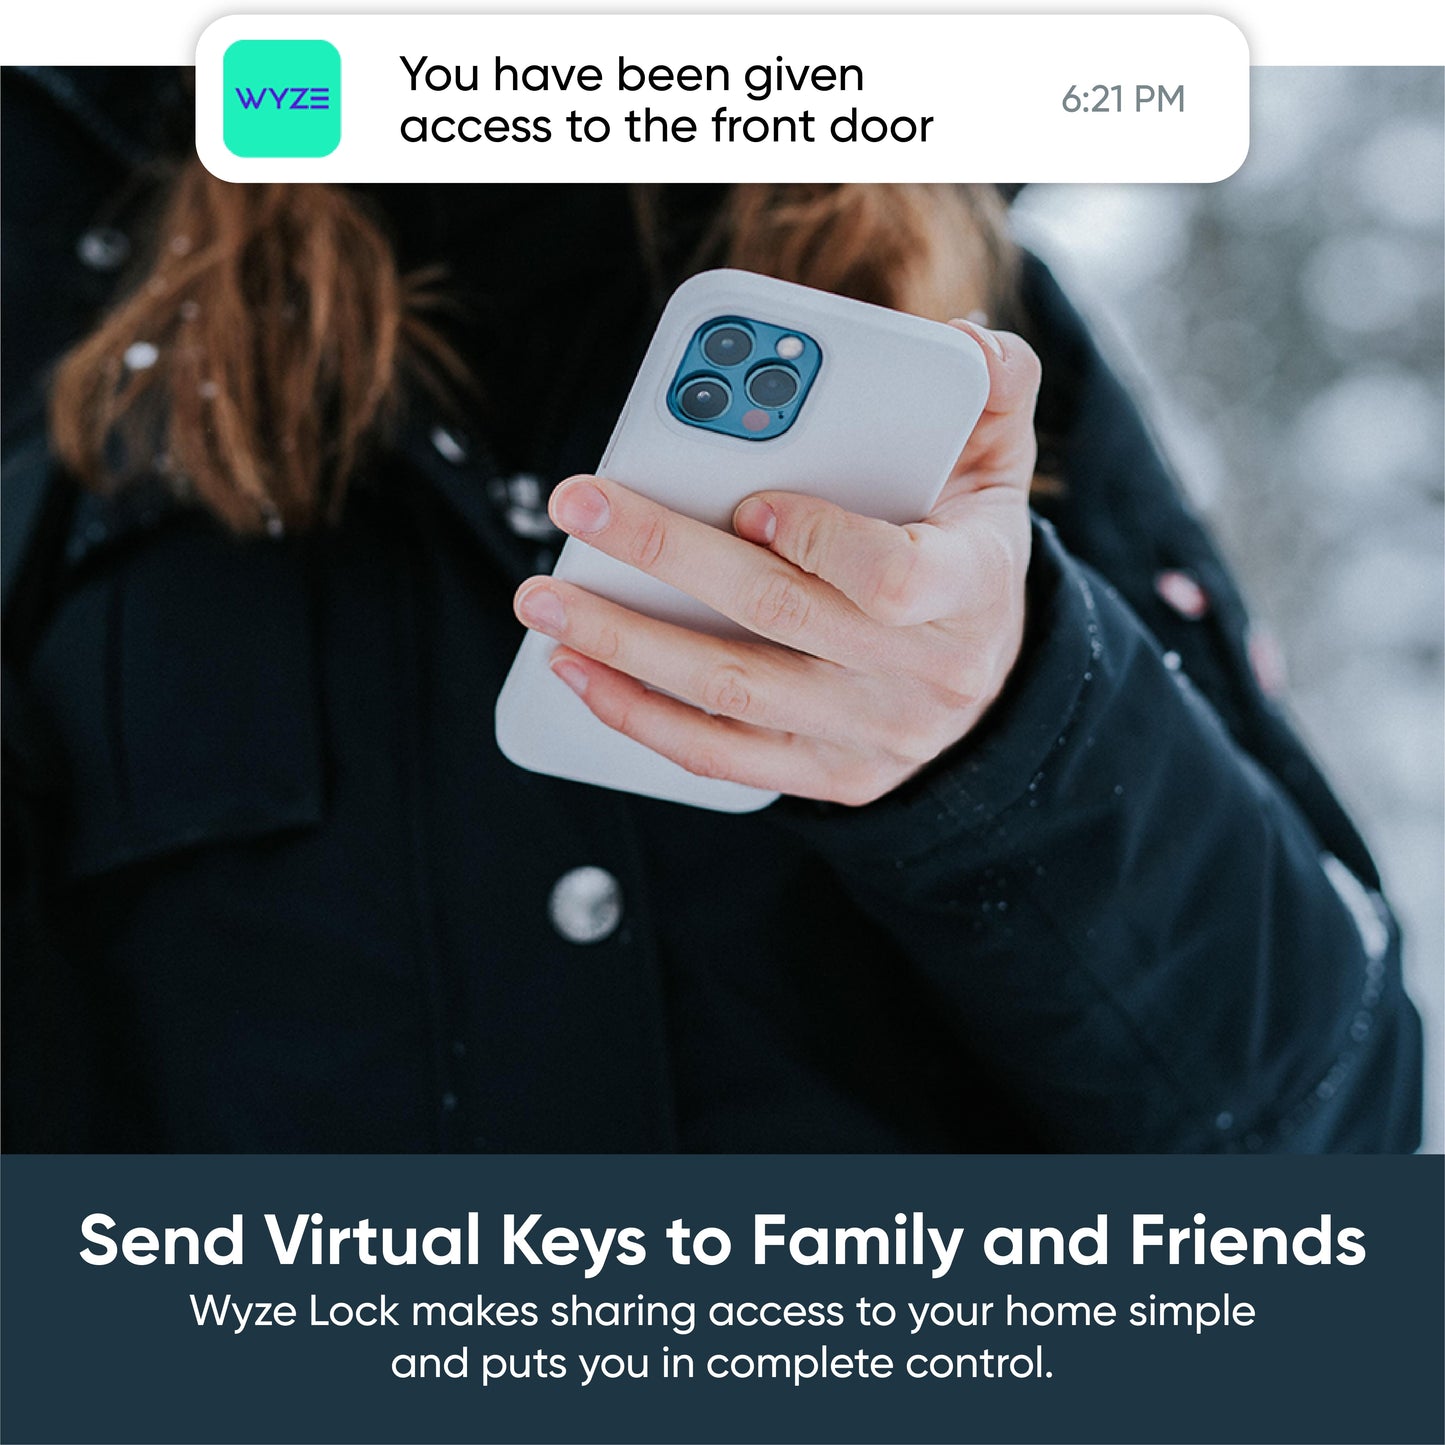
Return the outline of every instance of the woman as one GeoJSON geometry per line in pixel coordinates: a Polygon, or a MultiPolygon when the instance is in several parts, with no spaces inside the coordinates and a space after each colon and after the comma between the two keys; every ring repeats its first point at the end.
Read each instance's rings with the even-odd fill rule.
{"type": "Polygon", "coordinates": [[[158,77],[12,77],[6,144],[34,183],[10,206],[7,359],[37,402],[8,446],[6,542],[21,558],[7,587],[7,754],[17,937],[8,944],[12,1147],[189,1150],[1406,1150],[1418,1139],[1419,1025],[1399,983],[1398,938],[1362,844],[1246,663],[1243,607],[1127,400],[1046,271],[1005,243],[991,192],[921,187],[374,189],[224,187],[187,162],[156,175],[164,144],[140,133],[158,77]],[[666,290],[690,270],[721,260],[944,318],[983,312],[1000,330],[963,322],[989,355],[991,402],[940,511],[906,534],[776,494],[743,504],[733,534],[700,535],[611,483],[584,475],[601,451],[666,290]],[[520,773],[494,749],[491,706],[521,635],[513,611],[560,641],[556,664],[600,717],[688,764],[789,794],[758,815],[718,816],[520,773]],[[634,562],[672,566],[675,579],[740,610],[772,577],[789,605],[746,614],[764,637],[740,660],[545,583],[560,527],[634,562]],[[647,694],[638,676],[724,715],[647,694]],[[736,689],[708,690],[724,664],[736,689]]]}

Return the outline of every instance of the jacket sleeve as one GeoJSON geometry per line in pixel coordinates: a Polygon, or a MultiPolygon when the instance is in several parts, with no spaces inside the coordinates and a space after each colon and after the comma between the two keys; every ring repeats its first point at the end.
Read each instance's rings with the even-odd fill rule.
{"type": "Polygon", "coordinates": [[[857,810],[785,801],[780,816],[805,833],[904,952],[972,1055],[991,1071],[1049,1149],[1093,1151],[1408,1151],[1419,1143],[1420,1024],[1401,986],[1398,930],[1376,891],[1324,847],[1297,799],[1244,748],[1112,586],[1067,553],[1047,523],[1037,523],[1030,575],[1029,636],[1009,688],[976,732],[925,774],[879,803],[857,810]]]}

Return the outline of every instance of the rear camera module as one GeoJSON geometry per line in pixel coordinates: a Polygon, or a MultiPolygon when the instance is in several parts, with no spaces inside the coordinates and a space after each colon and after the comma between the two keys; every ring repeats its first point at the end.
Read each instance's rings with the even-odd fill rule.
{"type": "Polygon", "coordinates": [[[753,340],[749,332],[738,326],[724,325],[716,328],[704,340],[702,350],[708,361],[719,367],[733,366],[744,362],[752,352],[753,340]]]}
{"type": "Polygon", "coordinates": [[[688,418],[702,422],[714,420],[728,410],[731,403],[731,393],[726,383],[717,377],[699,377],[686,382],[677,392],[677,405],[688,418]]]}
{"type": "Polygon", "coordinates": [[[766,365],[751,374],[746,385],[747,397],[760,408],[775,409],[787,406],[797,394],[799,387],[797,375],[789,368],[781,365],[766,365]]]}
{"type": "Polygon", "coordinates": [[[692,332],[663,395],[666,411],[676,424],[751,443],[767,443],[781,437],[794,426],[817,381],[824,356],[816,339],[781,322],[734,311],[722,311],[705,316],[692,332]]]}

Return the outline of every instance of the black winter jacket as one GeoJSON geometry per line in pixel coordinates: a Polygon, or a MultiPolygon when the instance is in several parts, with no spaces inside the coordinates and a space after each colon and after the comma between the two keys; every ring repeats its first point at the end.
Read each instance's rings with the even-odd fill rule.
{"type": "MultiPolygon", "coordinates": [[[[125,244],[127,193],[141,194],[161,139],[145,132],[161,78],[97,72],[5,78],[7,1001],[9,1147],[195,1151],[638,1150],[1407,1151],[1418,1142],[1420,1027],[1400,984],[1399,939],[1364,847],[1247,662],[1245,610],[1212,545],[1184,504],[1133,406],[1045,269],[1028,264],[1022,325],[1045,363],[1041,417],[1062,491],[1039,499],[1025,648],[1007,691],[976,733],[898,793],[858,810],[785,799],[755,816],[715,815],[526,774],[504,761],[492,740],[492,704],[520,638],[508,598],[553,546],[540,509],[551,482],[596,460],[655,313],[615,190],[579,188],[477,199],[524,237],[495,305],[527,322],[523,424],[459,428],[421,412],[353,490],[341,523],[309,535],[236,542],[205,516],[140,487],[109,502],[76,495],[48,460],[37,404],[45,365],[95,318],[125,244]],[[606,238],[574,248],[559,286],[543,237],[606,238]]],[[[471,206],[458,188],[400,211],[471,206]]]]}

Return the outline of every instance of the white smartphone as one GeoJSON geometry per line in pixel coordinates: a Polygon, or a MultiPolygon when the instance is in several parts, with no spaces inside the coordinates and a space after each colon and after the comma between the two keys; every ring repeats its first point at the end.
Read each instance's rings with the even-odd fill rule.
{"type": "MultiPolygon", "coordinates": [[[[744,271],[718,270],[696,275],[678,288],[665,309],[597,472],[694,518],[728,530],[737,504],[758,489],[801,491],[898,525],[921,519],[935,502],[988,398],[988,371],[977,341],[955,328],[744,271]]],[[[719,811],[744,812],[764,807],[778,795],[727,781],[701,778],[602,724],[547,666],[555,640],[529,632],[504,683],[496,708],[496,738],[503,754],[523,769],[719,811]]],[[[744,630],[684,593],[573,539],[566,541],[553,574],[636,611],[715,635],[747,635],[744,630]]]]}

